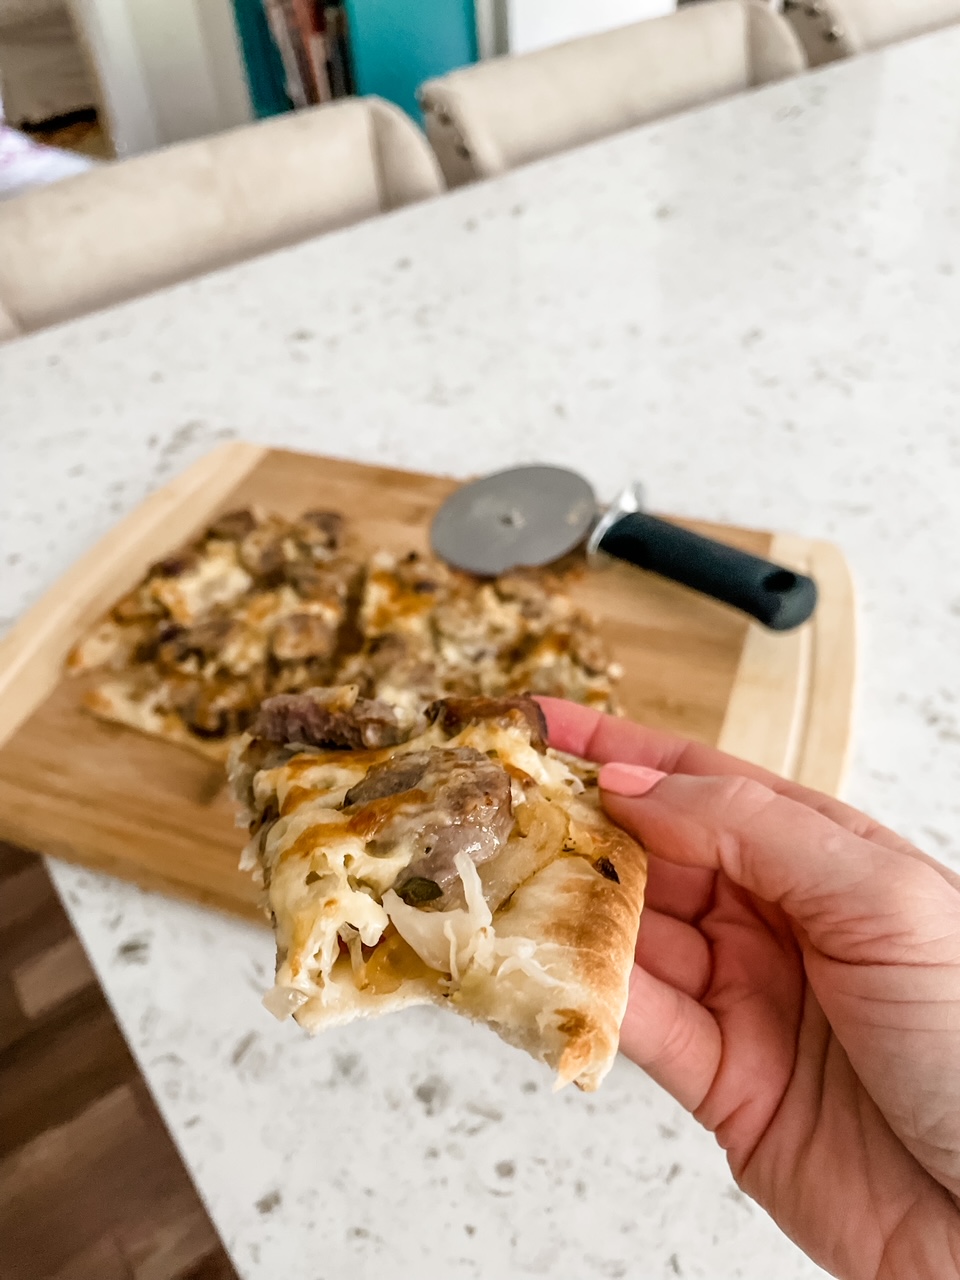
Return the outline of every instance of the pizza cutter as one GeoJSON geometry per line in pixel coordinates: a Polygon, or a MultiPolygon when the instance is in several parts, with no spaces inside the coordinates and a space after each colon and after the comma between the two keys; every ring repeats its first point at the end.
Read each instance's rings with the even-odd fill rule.
{"type": "Polygon", "coordinates": [[[601,552],[660,575],[741,610],[775,632],[791,630],[806,621],[816,608],[817,588],[812,578],[650,515],[642,510],[642,489],[631,485],[607,510],[600,510],[592,486],[574,471],[546,465],[528,465],[501,471],[460,487],[441,506],[432,522],[431,541],[434,552],[451,565],[479,576],[493,577],[515,568],[545,566],[585,543],[590,559],[601,552]]]}

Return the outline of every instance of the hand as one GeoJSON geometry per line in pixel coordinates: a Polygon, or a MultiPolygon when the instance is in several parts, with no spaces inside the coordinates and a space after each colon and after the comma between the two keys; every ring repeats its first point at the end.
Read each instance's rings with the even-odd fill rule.
{"type": "Polygon", "coordinates": [[[717,1136],[737,1181],[818,1264],[845,1280],[953,1280],[960,1275],[960,877],[878,824],[842,803],[790,783],[719,752],[557,700],[543,699],[551,746],[601,762],[600,787],[609,816],[637,837],[650,854],[649,879],[620,1047],[717,1136]]]}

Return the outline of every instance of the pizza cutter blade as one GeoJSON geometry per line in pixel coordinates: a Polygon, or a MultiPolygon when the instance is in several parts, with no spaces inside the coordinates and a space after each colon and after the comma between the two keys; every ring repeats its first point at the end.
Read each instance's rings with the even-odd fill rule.
{"type": "Polygon", "coordinates": [[[551,563],[586,542],[588,556],[602,552],[679,583],[736,608],[775,631],[789,631],[809,619],[817,604],[817,588],[812,578],[644,513],[640,486],[628,487],[608,509],[601,511],[592,487],[582,476],[564,468],[532,464],[501,471],[462,486],[445,501],[435,515],[430,532],[434,553],[455,567],[479,576],[492,577],[518,567],[538,567],[551,563]]]}

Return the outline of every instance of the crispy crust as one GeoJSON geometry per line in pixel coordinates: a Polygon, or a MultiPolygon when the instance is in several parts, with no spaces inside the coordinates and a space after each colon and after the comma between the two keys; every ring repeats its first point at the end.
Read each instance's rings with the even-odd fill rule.
{"type": "Polygon", "coordinates": [[[190,749],[206,758],[223,764],[227,762],[235,739],[204,739],[189,731],[177,715],[158,710],[152,697],[139,688],[137,680],[122,675],[114,679],[102,682],[85,693],[82,700],[83,707],[98,718],[108,722],[118,724],[190,749]]]}
{"type": "Polygon", "coordinates": [[[459,994],[463,1013],[490,1021],[504,1038],[543,1060],[557,1072],[558,1087],[572,1081],[585,1090],[595,1090],[614,1062],[624,1011],[646,881],[646,859],[641,847],[600,812],[597,791],[587,792],[570,805],[578,825],[589,833],[594,861],[578,856],[558,856],[517,890],[506,908],[493,916],[499,934],[531,938],[537,943],[537,957],[560,982],[544,1003],[542,991],[526,993],[541,1005],[534,1011],[529,1004],[502,998],[495,985],[459,994]],[[620,883],[609,878],[609,868],[597,869],[602,858],[615,869],[620,883]]]}

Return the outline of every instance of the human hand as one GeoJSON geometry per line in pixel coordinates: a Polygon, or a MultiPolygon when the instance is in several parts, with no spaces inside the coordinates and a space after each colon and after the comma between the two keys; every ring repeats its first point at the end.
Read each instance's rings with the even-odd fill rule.
{"type": "Polygon", "coordinates": [[[600,784],[607,813],[642,842],[650,854],[649,879],[620,1047],[716,1135],[738,1183],[812,1259],[844,1280],[952,1280],[960,1275],[960,877],[904,840],[846,805],[708,748],[558,700],[543,698],[552,747],[601,762],[600,784]]]}

